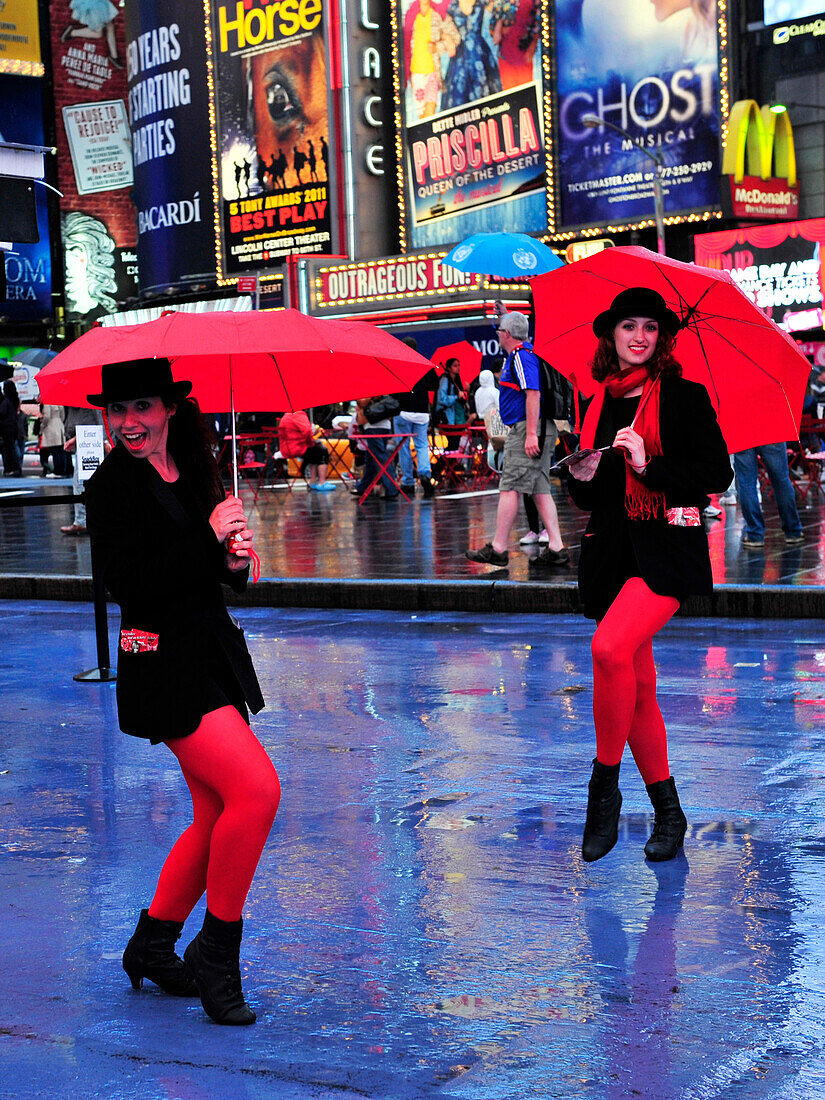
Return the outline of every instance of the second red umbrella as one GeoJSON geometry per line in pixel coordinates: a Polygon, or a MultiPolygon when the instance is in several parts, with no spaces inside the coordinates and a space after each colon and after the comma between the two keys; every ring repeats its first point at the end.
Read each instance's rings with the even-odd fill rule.
{"type": "Polygon", "coordinates": [[[706,386],[730,452],[797,438],[810,366],[790,337],[760,312],[725,272],[707,269],[661,256],[640,247],[614,247],[531,280],[536,312],[536,352],[569,378],[585,396],[596,391],[589,368],[597,343],[591,325],[597,314],[608,308],[616,295],[628,287],[647,286],[661,294],[668,306],[680,316],[681,324],[673,354],[683,367],[685,376],[706,386]]]}
{"type": "Polygon", "coordinates": [[[482,353],[466,340],[438,348],[431,356],[431,360],[443,371],[448,360],[453,358],[458,359],[460,376],[463,386],[467,389],[480,373],[482,360],[482,353]]]}

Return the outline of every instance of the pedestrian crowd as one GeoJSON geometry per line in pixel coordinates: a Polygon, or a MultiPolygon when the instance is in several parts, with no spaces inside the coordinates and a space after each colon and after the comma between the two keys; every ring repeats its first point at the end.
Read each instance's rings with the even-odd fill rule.
{"type": "MultiPolygon", "coordinates": [[[[452,357],[430,370],[408,391],[284,414],[241,414],[240,432],[268,431],[277,444],[268,454],[259,442],[245,457],[260,461],[267,480],[295,463],[310,492],[330,493],[337,487],[329,469],[354,473],[346,487],[361,501],[376,478],[372,495],[390,500],[420,492],[430,499],[443,482],[443,446],[433,446],[439,436],[469,450],[469,435],[457,436],[464,424],[484,431],[484,463],[493,485],[498,480],[499,504],[495,531],[486,546],[468,549],[467,558],[477,563],[506,569],[512,530],[523,507],[527,530],[518,538],[520,546],[540,546],[534,565],[567,566],[570,555],[562,543],[553,495],[566,480],[566,471],[553,466],[575,443],[573,427],[583,408],[576,410],[569,385],[562,401],[542,393],[543,376],[549,373],[557,387],[567,384],[533,353],[527,317],[497,304],[494,325],[503,355],[492,370],[485,368],[469,386],[462,384],[460,359],[452,357]],[[323,438],[336,428],[346,432],[350,454],[345,464],[330,458],[330,443],[323,438]],[[541,437],[541,453],[532,453],[541,437]],[[398,444],[394,459],[386,462],[398,444]]],[[[803,413],[801,441],[764,444],[731,455],[734,478],[715,503],[708,500],[701,512],[706,521],[720,519],[724,509],[739,506],[743,519],[741,545],[750,552],[764,547],[766,525],[762,489],[770,489],[786,544],[804,542],[797,501],[799,480],[809,475],[807,455],[825,453],[825,369],[812,367],[803,413]]],[[[6,380],[0,392],[0,428],[4,477],[22,477],[24,453],[39,451],[39,476],[51,479],[73,477],[73,493],[80,497],[83,487],[73,457],[78,426],[104,424],[98,410],[22,405],[13,381],[6,380]]],[[[74,502],[72,522],[60,528],[66,536],[86,536],[85,506],[81,500],[74,502]]],[[[228,415],[213,420],[219,439],[229,432],[228,415]]],[[[469,472],[469,459],[458,470],[458,477],[469,472]]],[[[228,473],[228,453],[224,447],[223,475],[228,473]]],[[[403,341],[415,349],[415,338],[403,341]]]]}

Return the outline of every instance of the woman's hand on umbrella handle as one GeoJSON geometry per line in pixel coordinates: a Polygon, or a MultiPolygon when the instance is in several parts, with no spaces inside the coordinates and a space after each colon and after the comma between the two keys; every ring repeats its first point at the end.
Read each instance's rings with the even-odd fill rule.
{"type": "Polygon", "coordinates": [[[614,441],[614,447],[623,449],[626,453],[626,460],[632,468],[642,469],[646,466],[647,458],[644,439],[630,427],[619,429],[614,441]]]}
{"type": "Polygon", "coordinates": [[[209,522],[219,542],[223,543],[232,535],[238,534],[246,528],[247,522],[242,503],[238,497],[228,496],[214,508],[209,518],[209,522]]]}
{"type": "Polygon", "coordinates": [[[253,545],[253,532],[246,527],[231,535],[227,541],[227,567],[234,572],[248,567],[253,545]]]}
{"type": "Polygon", "coordinates": [[[577,481],[588,482],[594,478],[602,456],[601,452],[597,451],[586,455],[576,461],[574,454],[568,464],[568,471],[577,481]]]}

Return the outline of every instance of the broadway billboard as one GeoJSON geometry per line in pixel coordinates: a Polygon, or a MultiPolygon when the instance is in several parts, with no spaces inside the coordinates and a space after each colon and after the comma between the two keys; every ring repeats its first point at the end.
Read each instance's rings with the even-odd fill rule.
{"type": "Polygon", "coordinates": [[[217,87],[217,167],[220,207],[222,274],[226,277],[278,267],[290,253],[330,253],[334,252],[331,119],[328,103],[327,59],[323,0],[303,0],[289,4],[271,4],[264,0],[214,0],[212,45],[217,87]]]}
{"type": "Polygon", "coordinates": [[[211,157],[205,31],[202,9],[184,0],[133,0],[126,8],[127,43],[128,109],[133,149],[134,175],[134,198],[138,213],[138,253],[141,293],[152,293],[214,279],[215,265],[212,231],[211,157]]]}
{"type": "Polygon", "coordinates": [[[717,43],[717,0],[704,0],[682,5],[660,0],[556,0],[556,53],[558,77],[558,141],[560,229],[599,225],[616,226],[650,219],[653,209],[653,164],[643,149],[662,158],[666,215],[691,214],[718,207],[720,163],[720,58],[717,43]],[[593,114],[625,132],[623,136],[605,125],[588,128],[582,119],[593,114]]]}

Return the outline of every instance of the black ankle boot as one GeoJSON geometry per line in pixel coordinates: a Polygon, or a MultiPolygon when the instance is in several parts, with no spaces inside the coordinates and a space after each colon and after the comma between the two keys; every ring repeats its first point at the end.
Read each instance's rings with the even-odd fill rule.
{"type": "Polygon", "coordinates": [[[622,799],[618,786],[618,781],[620,765],[604,765],[594,758],[592,774],[589,784],[587,814],[582,846],[582,857],[587,862],[596,861],[608,853],[616,844],[618,837],[618,822],[622,799]]]}
{"type": "Polygon", "coordinates": [[[666,779],[646,786],[655,814],[653,831],[644,849],[646,857],[652,861],[665,861],[674,858],[683,842],[687,826],[687,820],[682,810],[673,776],[666,779]]]}
{"type": "Polygon", "coordinates": [[[145,977],[171,995],[198,997],[198,987],[183,960],[175,953],[174,946],[181,934],[183,926],[182,922],[162,921],[151,917],[146,909],[142,909],[136,930],[124,950],[122,963],[134,989],[141,989],[145,977]]]}
{"type": "Polygon", "coordinates": [[[219,920],[207,910],[202,929],[184,952],[184,959],[196,981],[204,1009],[216,1023],[228,1025],[246,1025],[256,1023],[256,1014],[245,1002],[242,989],[239,962],[239,952],[244,921],[227,922],[219,920]]]}
{"type": "Polygon", "coordinates": [[[425,498],[429,498],[434,495],[436,487],[435,483],[431,477],[420,476],[419,480],[423,490],[425,498]]]}

